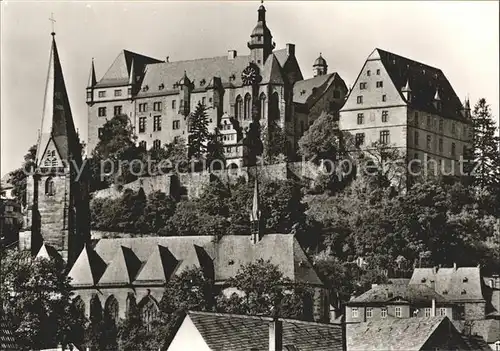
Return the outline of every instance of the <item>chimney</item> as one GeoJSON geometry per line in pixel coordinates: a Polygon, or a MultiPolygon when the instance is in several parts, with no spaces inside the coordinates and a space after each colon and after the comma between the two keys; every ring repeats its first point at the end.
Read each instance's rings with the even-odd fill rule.
{"type": "Polygon", "coordinates": [[[290,56],[295,56],[295,44],[287,43],[286,45],[287,55],[290,56]]]}
{"type": "Polygon", "coordinates": [[[165,62],[168,63],[169,63],[169,56],[166,56],[165,62]]]}
{"type": "Polygon", "coordinates": [[[284,323],[276,318],[269,323],[269,351],[282,351],[283,337],[283,327],[282,323],[284,323]]]}
{"type": "Polygon", "coordinates": [[[231,60],[235,59],[237,56],[237,51],[235,50],[229,50],[228,53],[228,59],[231,60]]]}
{"type": "Polygon", "coordinates": [[[435,299],[432,299],[431,312],[431,316],[434,317],[436,316],[436,303],[435,299]]]}
{"type": "Polygon", "coordinates": [[[454,261],[453,266],[453,270],[456,271],[457,271],[457,265],[454,261]]]}

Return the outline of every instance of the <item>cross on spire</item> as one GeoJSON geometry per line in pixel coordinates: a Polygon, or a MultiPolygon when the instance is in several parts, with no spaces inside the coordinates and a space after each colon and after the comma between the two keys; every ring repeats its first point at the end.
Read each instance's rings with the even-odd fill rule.
{"type": "Polygon", "coordinates": [[[51,13],[51,18],[50,16],[49,21],[51,21],[51,25],[52,29],[51,35],[55,36],[55,24],[56,20],[54,19],[54,15],[55,14],[51,13]]]}

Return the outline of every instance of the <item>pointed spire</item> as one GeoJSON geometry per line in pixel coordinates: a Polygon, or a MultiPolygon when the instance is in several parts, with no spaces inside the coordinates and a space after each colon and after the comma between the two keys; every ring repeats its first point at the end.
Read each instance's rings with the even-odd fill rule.
{"type": "Polygon", "coordinates": [[[94,86],[97,82],[96,80],[96,76],[94,64],[94,58],[92,58],[91,69],[89,75],[88,83],[87,87],[90,88],[94,86]]]}
{"type": "Polygon", "coordinates": [[[133,85],[135,82],[135,76],[134,63],[134,59],[132,59],[130,71],[129,76],[129,85],[133,85]]]}
{"type": "Polygon", "coordinates": [[[37,147],[37,164],[39,165],[47,147],[52,138],[58,151],[63,159],[68,160],[71,156],[76,159],[80,159],[81,153],[77,137],[64,80],[62,69],[55,39],[55,33],[52,33],[52,42],[49,60],[49,65],[46,83],[40,135],[37,147]]]}

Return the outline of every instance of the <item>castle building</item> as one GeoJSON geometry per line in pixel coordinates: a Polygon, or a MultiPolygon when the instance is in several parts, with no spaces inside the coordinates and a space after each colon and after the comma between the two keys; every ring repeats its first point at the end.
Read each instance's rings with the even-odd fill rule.
{"type": "Polygon", "coordinates": [[[37,151],[33,175],[27,178],[27,207],[25,225],[32,231],[27,234],[31,236],[31,248],[33,255],[39,251],[43,243],[48,244],[58,251],[65,260],[70,264],[75,261],[76,257],[90,239],[89,224],[89,200],[85,174],[82,174],[82,149],[75,129],[55,39],[55,33],[52,33],[52,42],[43,108],[41,129],[37,144],[37,151]]]}
{"type": "Polygon", "coordinates": [[[314,69],[319,78],[304,81],[295,53],[295,44],[286,44],[286,48],[277,50],[266,21],[266,10],[262,4],[258,10],[258,18],[247,45],[250,53],[241,56],[234,50],[229,50],[227,55],[183,61],[161,61],[123,50],[98,82],[92,62],[87,91],[88,117],[88,153],[96,147],[102,126],[116,114],[127,114],[134,128],[138,143],[147,149],[157,148],[178,138],[188,141],[190,116],[199,102],[205,105],[209,116],[209,131],[213,132],[217,128],[221,131],[228,163],[241,168],[244,154],[242,143],[251,122],[257,119],[263,129],[271,122],[275,122],[286,133],[287,139],[285,154],[291,157],[295,154],[298,140],[308,125],[307,117],[295,115],[295,105],[299,108],[301,114],[307,115],[313,101],[322,100],[316,106],[338,108],[347,92],[345,84],[336,73],[328,75],[326,61],[315,63],[314,69]]]}
{"type": "Polygon", "coordinates": [[[460,170],[459,161],[460,157],[467,153],[467,149],[471,146],[472,132],[469,101],[462,104],[448,80],[441,70],[380,49],[375,49],[366,60],[340,112],[340,129],[350,132],[354,137],[357,145],[366,148],[376,141],[400,148],[407,160],[435,161],[433,165],[450,175],[458,175],[460,170]]]}

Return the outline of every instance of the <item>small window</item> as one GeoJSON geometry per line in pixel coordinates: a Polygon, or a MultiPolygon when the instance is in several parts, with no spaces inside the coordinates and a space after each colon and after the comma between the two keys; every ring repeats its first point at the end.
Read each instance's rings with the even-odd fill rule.
{"type": "Polygon", "coordinates": [[[177,130],[180,129],[180,120],[174,120],[172,123],[172,128],[173,130],[177,130]]]}
{"type": "Polygon", "coordinates": [[[432,140],[431,135],[427,135],[427,140],[426,138],[427,144],[426,142],[427,149],[431,149],[432,140]]]}
{"type": "Polygon", "coordinates": [[[122,94],[122,90],[118,89],[116,90],[114,90],[114,96],[117,97],[121,96],[122,94]]]}
{"type": "Polygon", "coordinates": [[[120,105],[116,106],[114,106],[114,116],[117,116],[122,114],[122,106],[120,105]]]}
{"type": "Polygon", "coordinates": [[[366,82],[362,82],[361,84],[360,82],[360,90],[365,90],[367,86],[367,83],[366,82]]]}
{"type": "Polygon", "coordinates": [[[172,106],[171,104],[172,108],[172,109],[176,109],[176,100],[172,100],[172,106]]]}
{"type": "Polygon", "coordinates": [[[456,155],[456,147],[455,143],[452,143],[451,146],[451,155],[454,156],[456,155]]]}
{"type": "Polygon", "coordinates": [[[382,101],[385,102],[386,102],[386,95],[384,95],[386,94],[382,95],[382,101]]]}
{"type": "Polygon", "coordinates": [[[424,310],[424,316],[426,317],[430,317],[431,315],[431,308],[426,307],[424,310]]]}
{"type": "Polygon", "coordinates": [[[418,127],[419,123],[419,116],[418,112],[415,112],[414,115],[414,121],[415,125],[417,125],[418,127]]]}
{"type": "Polygon", "coordinates": [[[376,87],[379,88],[383,87],[383,81],[377,81],[376,83],[376,87]]]}
{"type": "Polygon", "coordinates": [[[161,131],[161,116],[154,116],[153,125],[153,131],[161,131]]]}
{"type": "Polygon", "coordinates": [[[456,125],[453,121],[452,126],[452,131],[451,129],[452,133],[452,134],[456,134],[456,125]]]}
{"type": "Polygon", "coordinates": [[[206,97],[202,97],[202,102],[201,100],[202,104],[202,105],[206,105],[206,97]]]}
{"type": "Polygon", "coordinates": [[[106,107],[99,107],[98,110],[98,116],[101,117],[105,117],[106,115],[106,107]]]}
{"type": "Polygon", "coordinates": [[[382,111],[382,122],[384,122],[384,123],[388,121],[388,112],[389,111],[386,110],[382,111]]]}
{"type": "Polygon", "coordinates": [[[381,311],[381,318],[386,318],[387,316],[387,308],[382,308],[381,311]]]}
{"type": "Polygon", "coordinates": [[[377,69],[376,72],[377,75],[380,75],[380,69],[377,69]]]}
{"type": "Polygon", "coordinates": [[[87,100],[91,100],[93,96],[93,95],[92,91],[88,91],[87,94],[87,100]]]}
{"type": "Polygon", "coordinates": [[[106,96],[106,91],[99,91],[98,93],[98,97],[101,98],[107,97],[106,96]]]}
{"type": "Polygon", "coordinates": [[[45,194],[48,196],[54,196],[55,194],[55,189],[54,182],[52,177],[48,177],[45,183],[45,194]]]}
{"type": "Polygon", "coordinates": [[[426,123],[428,128],[431,128],[432,127],[431,122],[431,117],[429,114],[427,117],[426,123]]]}
{"type": "Polygon", "coordinates": [[[140,117],[139,120],[139,133],[144,133],[146,130],[146,117],[140,117]]]}
{"type": "Polygon", "coordinates": [[[468,282],[468,278],[466,277],[464,277],[463,280],[463,282],[468,282]]]}
{"type": "Polygon", "coordinates": [[[139,106],[139,112],[146,112],[147,110],[147,103],[140,103],[139,106]]]}
{"type": "Polygon", "coordinates": [[[395,316],[399,318],[402,316],[402,311],[401,307],[395,307],[395,316]]]}
{"type": "Polygon", "coordinates": [[[443,139],[441,138],[439,138],[438,143],[438,150],[441,154],[443,151],[443,139]]]}
{"type": "Polygon", "coordinates": [[[147,145],[146,141],[140,141],[139,143],[139,147],[146,150],[147,149],[147,145]]]}
{"type": "Polygon", "coordinates": [[[358,318],[358,308],[352,308],[352,318],[358,318]]]}
{"type": "Polygon", "coordinates": [[[414,159],[417,160],[419,159],[419,153],[415,153],[414,155],[414,159]]]}
{"type": "Polygon", "coordinates": [[[439,132],[443,132],[443,128],[444,122],[441,118],[439,121],[439,132]]]}
{"type": "Polygon", "coordinates": [[[415,131],[414,134],[414,142],[415,146],[419,146],[419,131],[415,131]]]}
{"type": "Polygon", "coordinates": [[[382,130],[384,131],[380,131],[380,143],[385,144],[389,144],[390,140],[390,132],[387,130],[382,130]]]}
{"type": "Polygon", "coordinates": [[[364,114],[362,113],[358,113],[357,116],[357,124],[359,125],[364,124],[364,114]]]}
{"type": "Polygon", "coordinates": [[[153,149],[157,149],[156,150],[161,148],[161,141],[157,139],[153,141],[153,149]]]}
{"type": "Polygon", "coordinates": [[[363,96],[357,96],[357,104],[363,104],[363,96]]]}
{"type": "Polygon", "coordinates": [[[128,88],[128,95],[132,95],[132,88],[128,88]]]}
{"type": "Polygon", "coordinates": [[[356,133],[355,136],[355,142],[356,146],[362,146],[364,144],[365,138],[365,134],[363,133],[356,133]]]}
{"type": "Polygon", "coordinates": [[[366,318],[372,318],[373,310],[372,308],[368,307],[366,309],[366,318]]]}
{"type": "Polygon", "coordinates": [[[439,311],[439,316],[446,316],[446,308],[440,308],[439,311]]]}
{"type": "Polygon", "coordinates": [[[371,76],[371,71],[369,70],[367,70],[367,76],[371,76]]]}

